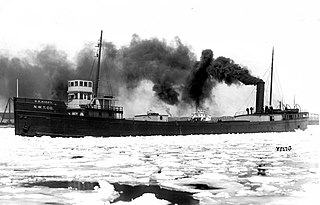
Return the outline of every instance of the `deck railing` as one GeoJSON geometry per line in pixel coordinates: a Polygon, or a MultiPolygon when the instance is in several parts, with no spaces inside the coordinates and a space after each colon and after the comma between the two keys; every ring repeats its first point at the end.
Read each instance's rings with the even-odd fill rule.
{"type": "Polygon", "coordinates": [[[106,106],[94,105],[90,105],[87,107],[95,109],[99,109],[108,110],[116,112],[123,112],[123,107],[115,106],[106,106]]]}

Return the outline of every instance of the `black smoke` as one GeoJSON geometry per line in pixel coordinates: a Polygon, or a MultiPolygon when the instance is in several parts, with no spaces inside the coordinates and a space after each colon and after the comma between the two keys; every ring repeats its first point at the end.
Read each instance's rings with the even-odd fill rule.
{"type": "MultiPolygon", "coordinates": [[[[201,56],[200,61],[196,61],[195,55],[187,45],[184,45],[177,36],[170,44],[164,40],[160,40],[156,38],[148,39],[141,39],[138,35],[134,35],[129,45],[118,48],[112,43],[108,42],[103,42],[103,53],[101,65],[100,79],[99,83],[103,89],[99,89],[107,94],[119,95],[120,88],[125,88],[129,93],[133,93],[143,80],[152,81],[154,94],[157,98],[166,104],[178,106],[184,104],[192,106],[201,107],[206,100],[211,98],[213,87],[218,83],[223,82],[229,85],[242,83],[246,84],[256,84],[260,79],[251,76],[247,68],[234,63],[231,59],[223,57],[214,58],[213,52],[209,49],[203,51],[201,56]]],[[[71,62],[65,52],[58,50],[53,46],[48,46],[38,51],[29,52],[27,56],[20,58],[14,57],[12,58],[0,55],[0,98],[5,99],[16,94],[16,79],[19,79],[19,96],[26,97],[46,98],[62,100],[67,100],[67,80],[80,79],[92,80],[95,75],[95,68],[98,60],[94,57],[96,53],[95,47],[95,42],[84,47],[77,55],[75,63],[71,62]]]]}
{"type": "Polygon", "coordinates": [[[57,51],[54,47],[48,46],[40,51],[29,53],[27,57],[21,58],[11,58],[3,56],[0,56],[0,73],[1,71],[0,80],[1,78],[0,92],[1,96],[6,98],[16,95],[16,79],[19,79],[19,96],[28,97],[35,97],[60,99],[66,95],[60,91],[61,82],[73,76],[70,75],[69,70],[71,63],[67,61],[67,55],[63,52],[57,51]]]}
{"type": "Polygon", "coordinates": [[[158,98],[169,105],[177,105],[179,102],[179,87],[183,86],[186,78],[189,74],[195,61],[194,55],[187,46],[182,44],[179,38],[175,38],[173,45],[168,45],[167,41],[160,41],[159,39],[155,38],[148,40],[142,40],[135,34],[129,46],[121,48],[118,52],[118,56],[117,60],[121,71],[120,73],[121,79],[118,81],[123,83],[128,90],[133,90],[138,87],[142,80],[150,80],[154,85],[153,90],[158,98]]]}
{"type": "Polygon", "coordinates": [[[210,81],[209,74],[206,69],[212,65],[213,57],[213,53],[211,50],[207,49],[208,50],[203,50],[202,53],[200,61],[196,63],[194,69],[190,74],[187,79],[183,94],[183,100],[188,103],[195,103],[196,108],[200,107],[204,100],[210,97],[211,90],[214,85],[214,83],[210,81]]]}
{"type": "Polygon", "coordinates": [[[243,67],[238,64],[235,64],[234,61],[229,58],[223,57],[218,57],[218,58],[214,60],[212,65],[207,69],[208,72],[212,77],[220,82],[224,82],[229,85],[241,82],[242,83],[246,85],[255,85],[262,80],[251,75],[249,71],[246,67],[243,67]]]}
{"type": "Polygon", "coordinates": [[[251,75],[248,69],[239,65],[234,63],[234,61],[229,58],[223,57],[221,56],[215,59],[213,57],[213,53],[211,49],[203,50],[200,61],[196,65],[194,70],[189,77],[186,82],[183,99],[188,102],[193,101],[197,108],[201,108],[203,104],[206,99],[210,98],[211,92],[213,87],[218,83],[224,82],[228,85],[242,83],[246,85],[255,85],[262,80],[251,75]]]}
{"type": "MultiPolygon", "coordinates": [[[[53,46],[47,46],[39,51],[28,52],[26,56],[19,58],[15,57],[11,58],[7,56],[0,56],[0,98],[7,99],[12,96],[16,96],[16,81],[18,78],[19,84],[19,96],[24,97],[47,98],[59,100],[67,100],[67,81],[73,79],[88,79],[91,65],[85,68],[81,63],[81,62],[86,60],[77,60],[80,66],[76,67],[68,58],[67,54],[65,52],[58,50],[53,46]]],[[[80,56],[85,51],[81,51],[78,56],[80,56]]]]}

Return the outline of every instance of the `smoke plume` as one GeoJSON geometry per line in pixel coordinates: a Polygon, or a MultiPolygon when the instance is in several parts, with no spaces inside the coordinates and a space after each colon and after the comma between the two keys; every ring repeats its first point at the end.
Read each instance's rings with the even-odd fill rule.
{"type": "Polygon", "coordinates": [[[239,65],[234,63],[234,61],[228,58],[224,57],[218,57],[218,58],[214,60],[213,64],[209,67],[208,68],[208,72],[212,77],[220,82],[224,82],[229,85],[240,82],[246,85],[254,85],[261,81],[263,81],[262,80],[251,75],[248,69],[239,65]]]}
{"type": "Polygon", "coordinates": [[[121,77],[120,82],[123,82],[127,89],[134,90],[142,80],[150,80],[154,85],[153,90],[158,98],[169,105],[177,105],[179,102],[179,92],[176,88],[184,85],[185,80],[189,73],[195,60],[194,54],[190,51],[188,47],[182,44],[179,38],[176,38],[173,46],[169,46],[165,41],[161,41],[155,38],[150,40],[142,40],[136,35],[134,35],[129,47],[124,47],[119,51],[118,64],[120,66],[121,74],[120,72],[121,77]]]}
{"type": "Polygon", "coordinates": [[[184,91],[183,100],[188,103],[192,103],[194,102],[196,107],[198,108],[202,106],[203,101],[209,97],[214,83],[210,81],[209,77],[209,73],[207,72],[207,68],[211,66],[213,59],[213,54],[211,50],[207,49],[207,50],[202,51],[201,61],[195,64],[195,68],[186,81],[186,85],[184,91]]]}
{"type": "MultiPolygon", "coordinates": [[[[203,107],[205,100],[211,99],[213,87],[218,83],[224,82],[229,85],[242,83],[247,85],[254,84],[262,80],[252,76],[247,68],[234,63],[231,59],[223,57],[213,58],[213,52],[209,49],[203,50],[200,61],[196,61],[195,54],[191,52],[190,48],[182,43],[177,36],[172,43],[168,43],[164,40],[160,40],[156,38],[148,39],[142,39],[137,35],[133,35],[131,42],[129,45],[118,48],[112,43],[108,42],[103,42],[103,56],[102,56],[99,86],[99,91],[108,95],[110,94],[120,96],[123,92],[127,97],[122,96],[121,99],[125,99],[130,100],[130,97],[137,97],[135,93],[143,81],[146,86],[151,84],[146,82],[151,82],[154,98],[163,104],[183,109],[187,107],[203,107]]],[[[57,50],[54,46],[48,46],[39,51],[29,52],[28,56],[23,58],[0,56],[0,98],[5,99],[16,94],[16,79],[19,79],[19,96],[26,97],[46,98],[63,100],[67,100],[67,81],[74,79],[92,80],[95,75],[95,69],[97,61],[95,57],[96,50],[94,48],[95,42],[84,47],[77,55],[75,63],[69,61],[65,52],[57,50]]],[[[164,107],[166,111],[168,107],[164,107]]]]}
{"type": "Polygon", "coordinates": [[[188,79],[185,87],[183,99],[188,102],[193,101],[197,108],[202,108],[205,99],[209,98],[213,87],[218,83],[224,82],[228,85],[242,83],[246,85],[255,85],[262,80],[251,75],[248,69],[239,65],[234,63],[234,61],[228,58],[221,56],[215,59],[213,57],[213,53],[211,49],[203,50],[200,62],[197,63],[194,72],[192,72],[188,79]]]}
{"type": "Polygon", "coordinates": [[[50,98],[50,99],[65,100],[67,99],[67,81],[73,79],[87,79],[88,75],[84,75],[90,68],[84,71],[81,66],[76,69],[73,63],[68,60],[65,52],[57,50],[54,46],[48,46],[39,51],[30,52],[27,57],[21,58],[11,58],[3,56],[0,56],[0,97],[5,98],[12,96],[16,96],[16,80],[19,79],[19,96],[22,97],[50,98]]]}

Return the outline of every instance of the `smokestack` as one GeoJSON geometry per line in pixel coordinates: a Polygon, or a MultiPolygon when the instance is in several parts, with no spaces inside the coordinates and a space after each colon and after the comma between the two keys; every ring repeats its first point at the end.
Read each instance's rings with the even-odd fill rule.
{"type": "Polygon", "coordinates": [[[263,113],[264,101],[264,87],[265,83],[261,80],[262,81],[257,82],[256,87],[257,85],[256,98],[256,112],[257,114],[261,114],[263,113]]]}

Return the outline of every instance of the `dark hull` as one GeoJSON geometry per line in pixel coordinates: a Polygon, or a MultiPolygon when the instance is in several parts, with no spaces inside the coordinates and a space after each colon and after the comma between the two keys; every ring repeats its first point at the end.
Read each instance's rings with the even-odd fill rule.
{"type": "Polygon", "coordinates": [[[185,121],[163,122],[139,121],[120,119],[110,119],[84,116],[68,115],[64,107],[64,103],[59,101],[49,101],[29,99],[23,99],[15,98],[14,102],[15,116],[15,134],[26,136],[41,136],[46,135],[54,137],[73,137],[94,136],[98,137],[123,136],[136,136],[159,135],[179,135],[202,134],[244,133],[275,132],[284,132],[293,131],[296,129],[307,129],[308,119],[297,119],[277,121],[258,122],[240,121],[216,122],[201,122],[185,121]],[[51,103],[49,107],[48,102],[51,103]]]}
{"type": "Polygon", "coordinates": [[[319,125],[319,117],[317,116],[318,117],[311,116],[311,119],[309,116],[308,125],[319,125]]]}
{"type": "Polygon", "coordinates": [[[319,121],[308,121],[308,125],[319,125],[319,121]]]}

